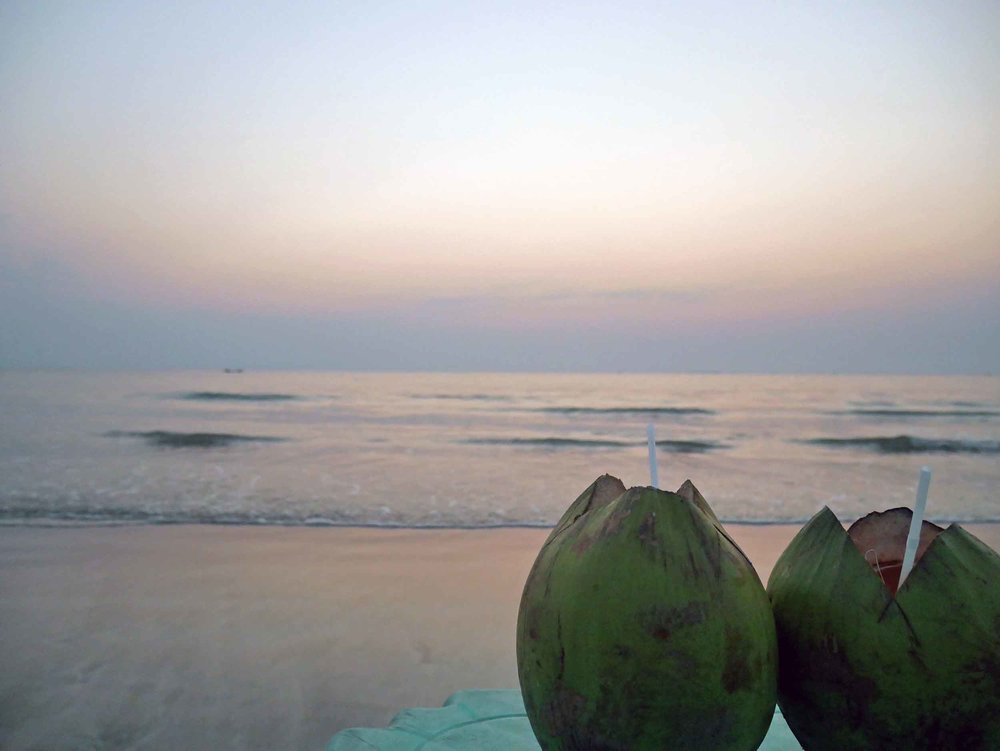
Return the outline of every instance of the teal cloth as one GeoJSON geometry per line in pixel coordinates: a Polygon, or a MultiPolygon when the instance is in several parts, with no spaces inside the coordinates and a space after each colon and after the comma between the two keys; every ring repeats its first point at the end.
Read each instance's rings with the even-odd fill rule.
{"type": "MultiPolygon", "coordinates": [[[[333,737],[326,751],[541,751],[527,720],[520,690],[465,690],[453,694],[440,709],[406,709],[396,715],[386,729],[357,728],[344,730],[333,737]]],[[[801,751],[801,747],[793,736],[780,712],[776,709],[772,724],[758,751],[801,751]]]]}

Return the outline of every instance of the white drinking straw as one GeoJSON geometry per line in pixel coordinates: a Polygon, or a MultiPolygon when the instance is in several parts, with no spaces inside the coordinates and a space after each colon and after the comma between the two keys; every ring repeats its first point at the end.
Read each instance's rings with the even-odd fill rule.
{"type": "Polygon", "coordinates": [[[652,487],[659,488],[658,472],[656,454],[655,427],[650,422],[647,426],[648,452],[651,483],[652,487]]]}
{"type": "Polygon", "coordinates": [[[908,534],[905,551],[900,574],[899,587],[901,587],[914,565],[919,542],[922,523],[925,512],[931,473],[931,469],[925,466],[921,469],[915,505],[908,534]]]}

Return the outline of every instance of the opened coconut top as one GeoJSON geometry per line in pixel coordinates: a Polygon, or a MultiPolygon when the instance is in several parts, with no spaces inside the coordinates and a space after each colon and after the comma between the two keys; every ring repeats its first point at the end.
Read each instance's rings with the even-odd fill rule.
{"type": "MultiPolygon", "coordinates": [[[[899,586],[900,573],[912,516],[911,508],[900,507],[881,512],[873,512],[853,523],[848,530],[848,535],[874,571],[882,580],[894,596],[899,586]]],[[[914,564],[922,557],[933,540],[944,530],[940,527],[926,520],[922,522],[919,541],[914,564]]]]}

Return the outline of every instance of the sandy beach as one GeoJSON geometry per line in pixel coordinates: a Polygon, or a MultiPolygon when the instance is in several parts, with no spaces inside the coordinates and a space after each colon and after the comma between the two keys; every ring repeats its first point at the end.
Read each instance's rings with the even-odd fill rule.
{"type": "MultiPolygon", "coordinates": [[[[517,687],[513,632],[522,584],[547,529],[433,530],[195,526],[128,526],[105,528],[0,528],[0,744],[7,751],[90,749],[321,749],[336,731],[351,726],[382,726],[403,706],[434,706],[459,689],[517,687]]],[[[776,559],[799,526],[729,526],[765,581],[776,559]]],[[[996,549],[1000,547],[1000,525],[971,525],[967,528],[996,549]]]]}

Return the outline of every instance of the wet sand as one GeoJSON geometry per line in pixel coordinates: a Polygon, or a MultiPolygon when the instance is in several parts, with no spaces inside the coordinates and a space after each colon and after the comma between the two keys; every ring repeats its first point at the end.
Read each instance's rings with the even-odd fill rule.
{"type": "MultiPolygon", "coordinates": [[[[352,726],[383,726],[401,707],[438,705],[456,689],[517,687],[514,634],[520,588],[548,530],[514,529],[468,531],[196,526],[138,527],[104,528],[0,528],[0,748],[10,751],[81,749],[322,749],[335,731],[352,726]]],[[[728,529],[754,563],[764,581],[798,526],[732,526],[728,529]]],[[[995,549],[1000,548],[1000,524],[967,527],[995,549]]]]}

